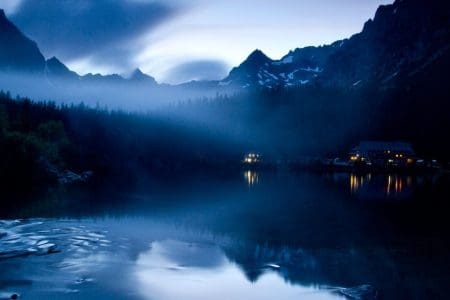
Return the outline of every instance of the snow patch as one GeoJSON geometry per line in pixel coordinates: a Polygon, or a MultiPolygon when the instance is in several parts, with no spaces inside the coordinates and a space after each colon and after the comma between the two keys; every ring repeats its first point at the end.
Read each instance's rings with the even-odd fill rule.
{"type": "Polygon", "coordinates": [[[286,57],[282,60],[282,63],[287,64],[289,64],[293,62],[293,56],[291,55],[286,57]]]}
{"type": "Polygon", "coordinates": [[[322,71],[317,65],[315,68],[307,67],[309,68],[301,68],[300,70],[308,72],[319,73],[323,72],[322,71]]]}
{"type": "Polygon", "coordinates": [[[283,60],[273,62],[272,65],[279,66],[283,64],[291,64],[293,61],[293,57],[294,56],[290,55],[282,59],[283,60]]]}
{"type": "Polygon", "coordinates": [[[292,72],[288,74],[288,78],[292,80],[294,79],[295,72],[296,73],[301,69],[297,69],[292,72]]]}
{"type": "Polygon", "coordinates": [[[267,75],[271,77],[275,80],[278,80],[278,77],[271,73],[266,70],[263,71],[267,74],[267,75]]]}

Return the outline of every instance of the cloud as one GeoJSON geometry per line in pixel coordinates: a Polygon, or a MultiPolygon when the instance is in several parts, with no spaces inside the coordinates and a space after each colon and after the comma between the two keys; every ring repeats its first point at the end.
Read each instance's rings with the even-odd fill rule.
{"type": "Polygon", "coordinates": [[[198,60],[194,61],[182,63],[170,69],[163,80],[167,82],[174,83],[179,83],[186,82],[192,80],[216,80],[223,79],[227,74],[229,67],[225,62],[218,60],[198,60]]]}
{"type": "Polygon", "coordinates": [[[173,17],[177,9],[173,6],[166,5],[161,2],[140,0],[38,0],[22,0],[11,17],[14,23],[29,36],[37,42],[46,56],[57,56],[64,60],[74,60],[88,57],[92,60],[115,65],[122,67],[127,65],[135,49],[133,41],[141,35],[164,21],[173,17]]]}
{"type": "Polygon", "coordinates": [[[21,0],[2,0],[0,7],[2,9],[7,13],[5,14],[10,14],[14,13],[20,4],[21,2],[21,0]]]}

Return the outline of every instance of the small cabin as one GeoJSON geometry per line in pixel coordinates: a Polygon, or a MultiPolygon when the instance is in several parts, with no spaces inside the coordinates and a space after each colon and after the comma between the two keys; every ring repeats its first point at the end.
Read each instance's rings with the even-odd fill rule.
{"type": "Polygon", "coordinates": [[[257,153],[251,152],[252,153],[247,153],[244,157],[243,162],[246,164],[257,164],[262,162],[262,157],[261,155],[257,153]]]}
{"type": "Polygon", "coordinates": [[[396,142],[374,141],[365,141],[360,143],[354,148],[353,148],[349,154],[349,161],[355,164],[360,164],[380,166],[406,166],[414,163],[415,152],[410,144],[405,142],[396,142]]]}

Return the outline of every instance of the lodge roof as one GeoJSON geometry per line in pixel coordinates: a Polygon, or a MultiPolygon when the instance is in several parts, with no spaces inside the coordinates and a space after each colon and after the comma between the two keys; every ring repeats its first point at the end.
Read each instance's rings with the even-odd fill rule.
{"type": "Polygon", "coordinates": [[[359,143],[359,144],[355,149],[355,150],[362,151],[385,151],[387,150],[395,152],[403,152],[414,153],[414,151],[410,143],[405,142],[393,141],[395,142],[381,141],[363,141],[359,143]]]}

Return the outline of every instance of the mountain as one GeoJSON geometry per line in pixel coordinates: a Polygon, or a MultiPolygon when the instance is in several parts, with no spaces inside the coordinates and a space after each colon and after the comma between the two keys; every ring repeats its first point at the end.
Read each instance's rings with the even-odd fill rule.
{"type": "Polygon", "coordinates": [[[373,83],[383,86],[391,86],[399,82],[403,82],[432,62],[444,57],[450,51],[450,2],[441,0],[425,1],[417,0],[397,0],[391,5],[380,6],[377,11],[373,20],[369,20],[364,26],[362,32],[353,36],[329,56],[321,81],[328,85],[334,85],[347,87],[353,85],[368,83],[373,83]]]}
{"type": "Polygon", "coordinates": [[[365,23],[361,32],[347,39],[323,46],[298,48],[288,53],[279,60],[271,59],[260,50],[253,51],[244,62],[232,69],[227,77],[219,81],[192,81],[175,86],[158,84],[154,78],[137,69],[127,78],[114,74],[110,75],[90,74],[80,76],[68,68],[60,61],[54,57],[46,61],[36,44],[21,33],[6,17],[0,9],[0,70],[27,72],[43,74],[52,82],[58,79],[71,80],[78,83],[131,85],[148,86],[154,88],[161,88],[168,92],[172,87],[176,90],[188,88],[206,94],[215,91],[227,92],[239,89],[250,89],[309,86],[331,86],[341,88],[357,88],[373,85],[383,88],[390,88],[400,85],[408,86],[415,82],[426,80],[431,77],[440,78],[447,76],[441,66],[447,66],[450,47],[450,4],[443,0],[435,0],[426,2],[419,0],[396,0],[393,4],[380,6],[373,18],[365,23]]]}
{"type": "Polygon", "coordinates": [[[43,76],[51,81],[63,80],[67,81],[97,83],[134,83],[154,85],[157,84],[154,78],[143,73],[138,68],[133,72],[130,78],[127,79],[117,74],[105,75],[91,73],[81,76],[71,70],[56,57],[46,60],[36,43],[28,38],[11,22],[6,17],[4,10],[0,9],[0,71],[25,73],[43,76]]]}
{"type": "Polygon", "coordinates": [[[242,64],[231,71],[228,77],[221,81],[219,85],[228,85],[237,86],[242,88],[257,87],[263,87],[272,88],[278,86],[288,87],[305,85],[314,81],[324,69],[326,60],[337,45],[341,45],[344,41],[340,41],[328,46],[299,48],[291,51],[280,60],[273,60],[269,58],[260,50],[255,50],[242,64]]]}
{"type": "Polygon", "coordinates": [[[155,79],[155,78],[144,73],[138,68],[134,70],[131,75],[128,79],[130,82],[142,84],[142,83],[152,85],[156,85],[157,83],[155,79]]]}
{"type": "Polygon", "coordinates": [[[53,57],[47,60],[46,59],[46,64],[45,73],[48,77],[52,78],[65,79],[74,80],[78,80],[79,78],[78,74],[76,72],[72,71],[60,61],[55,57],[53,57]]]}
{"type": "Polygon", "coordinates": [[[224,86],[227,83],[239,84],[243,87],[253,86],[257,83],[258,79],[258,75],[260,71],[263,67],[271,64],[272,60],[268,57],[260,50],[254,50],[242,64],[237,67],[232,69],[228,77],[223,80],[222,83],[224,86]]]}
{"type": "Polygon", "coordinates": [[[38,73],[43,72],[46,63],[44,58],[35,42],[32,41],[22,34],[15,25],[10,22],[5,15],[4,11],[0,8],[0,70],[5,71],[12,71],[38,73]]]}
{"type": "Polygon", "coordinates": [[[389,87],[398,83],[408,81],[411,76],[420,72],[426,66],[448,55],[450,48],[450,2],[441,0],[425,1],[415,0],[397,0],[392,4],[379,7],[374,18],[366,22],[361,32],[345,40],[335,42],[330,45],[300,48],[290,52],[279,60],[271,60],[260,51],[256,50],[239,66],[231,71],[230,75],[218,84],[225,85],[234,85],[242,88],[255,87],[263,87],[272,88],[278,86],[289,87],[293,86],[319,84],[325,86],[334,86],[346,88],[374,84],[384,87],[389,87]]]}

